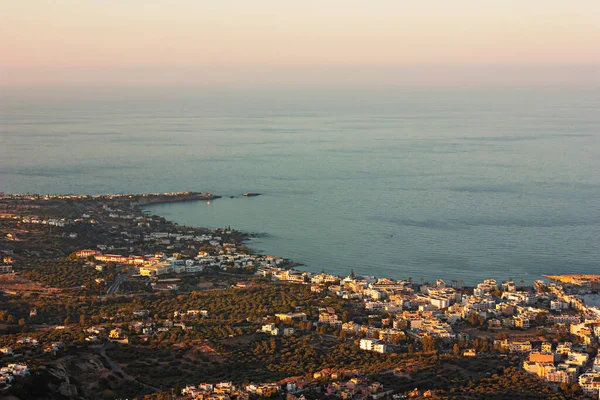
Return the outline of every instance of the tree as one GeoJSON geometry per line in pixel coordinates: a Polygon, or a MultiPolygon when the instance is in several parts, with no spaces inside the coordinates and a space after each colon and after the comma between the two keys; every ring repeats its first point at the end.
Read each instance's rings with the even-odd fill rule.
{"type": "Polygon", "coordinates": [[[461,350],[459,345],[457,344],[459,343],[455,343],[453,346],[453,350],[454,354],[459,355],[460,355],[461,350]]]}
{"type": "Polygon", "coordinates": [[[347,312],[348,311],[344,311],[342,314],[342,321],[343,323],[347,323],[349,320],[349,316],[347,312]]]}
{"type": "Polygon", "coordinates": [[[544,312],[541,312],[536,315],[535,319],[540,325],[544,325],[546,322],[548,317],[548,313],[544,312]]]}
{"type": "Polygon", "coordinates": [[[437,339],[431,336],[426,336],[423,340],[422,345],[423,343],[423,350],[426,352],[432,352],[436,350],[437,348],[437,339]]]}
{"type": "Polygon", "coordinates": [[[86,319],[84,314],[81,314],[80,317],[80,325],[84,326],[86,322],[86,319]]]}
{"type": "Polygon", "coordinates": [[[582,392],[581,387],[576,383],[560,383],[560,388],[563,392],[568,398],[574,398],[582,392]]]}
{"type": "Polygon", "coordinates": [[[478,314],[474,313],[472,313],[467,317],[467,321],[473,325],[476,326],[480,326],[484,324],[485,320],[483,317],[478,314]]]}

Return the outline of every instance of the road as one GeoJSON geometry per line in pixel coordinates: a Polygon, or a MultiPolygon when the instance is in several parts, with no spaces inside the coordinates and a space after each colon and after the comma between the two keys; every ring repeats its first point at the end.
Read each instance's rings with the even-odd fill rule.
{"type": "Polygon", "coordinates": [[[108,287],[107,292],[107,296],[110,295],[115,294],[117,291],[122,282],[126,279],[127,275],[128,274],[119,274],[116,278],[114,282],[108,287]]]}
{"type": "Polygon", "coordinates": [[[117,372],[127,379],[137,382],[143,386],[155,392],[160,392],[161,389],[144,383],[139,381],[134,377],[130,375],[126,372],[106,354],[106,349],[107,345],[106,342],[100,347],[100,354],[106,361],[112,371],[117,372]]]}

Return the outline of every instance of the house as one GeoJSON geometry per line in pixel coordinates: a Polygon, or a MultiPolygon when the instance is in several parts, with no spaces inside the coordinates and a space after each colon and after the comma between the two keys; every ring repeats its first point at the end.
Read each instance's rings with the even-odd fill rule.
{"type": "Polygon", "coordinates": [[[120,339],[122,335],[122,330],[119,328],[114,328],[116,329],[112,329],[109,333],[109,338],[114,339],[120,339]]]}
{"type": "Polygon", "coordinates": [[[495,340],[493,345],[498,345],[502,348],[508,349],[512,353],[528,353],[532,351],[532,346],[530,341],[515,341],[513,342],[508,339],[502,340],[495,340]]]}
{"type": "Polygon", "coordinates": [[[337,326],[341,326],[342,325],[342,321],[337,318],[339,317],[335,314],[327,313],[320,313],[319,318],[319,322],[328,325],[337,326]]]}
{"type": "Polygon", "coordinates": [[[283,332],[283,336],[290,336],[294,334],[295,332],[294,328],[290,327],[286,328],[284,328],[283,332]]]}
{"type": "Polygon", "coordinates": [[[261,332],[270,334],[274,336],[278,336],[279,334],[279,329],[275,324],[271,323],[272,324],[267,324],[262,326],[261,328],[261,332]]]}
{"type": "Polygon", "coordinates": [[[528,318],[524,317],[514,317],[514,326],[517,328],[525,329],[529,329],[530,327],[530,322],[528,318]]]}
{"type": "Polygon", "coordinates": [[[552,343],[548,342],[543,342],[541,345],[541,352],[552,352],[552,343]]]}
{"type": "Polygon", "coordinates": [[[0,273],[3,274],[13,273],[13,269],[12,265],[0,265],[0,273]]]}
{"type": "Polygon", "coordinates": [[[388,342],[394,342],[392,341],[402,340],[406,339],[406,334],[401,330],[391,328],[389,329],[383,329],[378,332],[380,340],[388,342]]]}
{"type": "Polygon", "coordinates": [[[570,342],[560,342],[556,349],[557,354],[558,353],[564,355],[568,355],[568,353],[570,353],[572,349],[572,343],[570,342]]]}
{"type": "Polygon", "coordinates": [[[379,340],[373,339],[361,339],[360,342],[360,349],[364,350],[377,352],[380,353],[384,353],[388,350],[386,344],[382,343],[381,344],[379,340]]]}
{"type": "Polygon", "coordinates": [[[12,355],[13,353],[13,351],[11,347],[2,347],[4,348],[0,348],[0,353],[4,355],[12,355]]]}
{"type": "Polygon", "coordinates": [[[348,332],[354,333],[358,333],[360,329],[360,325],[356,323],[352,322],[342,323],[342,330],[348,332]]]}

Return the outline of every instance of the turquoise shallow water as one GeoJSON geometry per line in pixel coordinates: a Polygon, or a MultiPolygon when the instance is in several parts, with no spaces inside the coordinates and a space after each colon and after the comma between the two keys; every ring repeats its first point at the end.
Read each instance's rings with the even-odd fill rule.
{"type": "Polygon", "coordinates": [[[229,226],[260,234],[251,244],[260,250],[305,263],[308,270],[348,273],[352,267],[357,273],[384,276],[474,281],[491,276],[530,281],[545,273],[600,272],[600,90],[517,89],[433,90],[404,91],[271,92],[257,91],[105,91],[101,93],[4,93],[1,102],[0,189],[6,192],[74,193],[149,192],[184,190],[208,191],[229,197],[253,190],[264,194],[254,198],[225,198],[206,203],[169,204],[152,207],[152,211],[182,223],[214,227],[229,226]]]}

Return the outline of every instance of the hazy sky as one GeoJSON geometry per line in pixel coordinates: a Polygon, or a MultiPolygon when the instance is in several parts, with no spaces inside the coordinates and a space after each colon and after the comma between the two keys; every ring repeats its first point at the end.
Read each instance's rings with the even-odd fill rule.
{"type": "Polygon", "coordinates": [[[600,0],[594,0],[413,0],[101,0],[0,0],[0,82],[5,85],[118,84],[197,84],[201,85],[282,84],[384,84],[523,83],[600,83],[600,0]]]}

